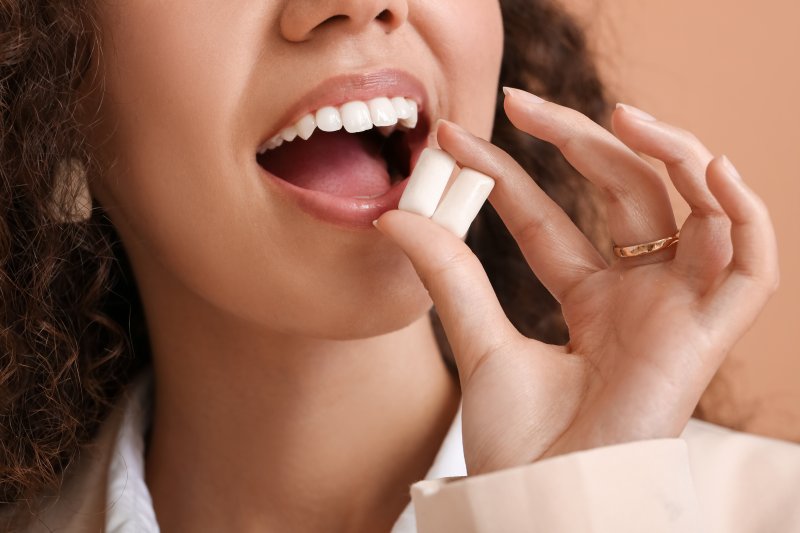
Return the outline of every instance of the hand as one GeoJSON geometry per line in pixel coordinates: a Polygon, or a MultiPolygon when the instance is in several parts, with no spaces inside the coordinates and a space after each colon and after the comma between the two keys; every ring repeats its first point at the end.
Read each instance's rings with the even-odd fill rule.
{"type": "Polygon", "coordinates": [[[436,306],[456,358],[462,389],[463,444],[469,474],[479,474],[573,451],[635,440],[679,436],[708,384],[728,352],[753,321],[778,283],[775,237],[765,205],[741,180],[726,158],[716,158],[692,135],[628,107],[617,108],[612,118],[614,135],[575,111],[512,89],[505,101],[505,111],[516,128],[556,145],[572,165],[605,193],[611,237],[620,245],[642,243],[673,235],[677,228],[665,185],[654,168],[633,150],[663,160],[677,189],[693,210],[681,229],[679,245],[646,256],[618,259],[609,265],[571,221],[506,152],[449,122],[439,123],[437,143],[460,163],[493,177],[497,181],[489,200],[516,240],[532,270],[561,304],[572,341],[566,346],[552,346],[521,336],[504,314],[479,261],[463,241],[423,216],[396,210],[383,213],[376,226],[398,244],[409,257],[436,306]]]}

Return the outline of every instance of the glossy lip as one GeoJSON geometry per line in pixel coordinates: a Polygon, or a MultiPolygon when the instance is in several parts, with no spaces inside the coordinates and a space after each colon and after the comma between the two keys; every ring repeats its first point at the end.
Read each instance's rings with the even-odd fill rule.
{"type": "MultiPolygon", "coordinates": [[[[430,118],[427,114],[428,97],[423,85],[418,79],[405,72],[395,69],[385,69],[361,74],[337,76],[326,80],[308,93],[289,109],[283,118],[293,119],[280,124],[292,124],[307,113],[325,106],[337,106],[352,100],[367,100],[381,96],[402,96],[416,100],[419,108],[419,121],[417,127],[407,133],[411,155],[410,168],[413,169],[420,154],[425,147],[430,126],[430,118]]],[[[408,182],[408,176],[396,183],[383,195],[370,199],[362,199],[332,195],[299,187],[269,172],[254,159],[255,164],[265,178],[265,182],[274,184],[276,192],[294,202],[304,211],[319,220],[349,229],[374,229],[372,221],[388,210],[397,209],[400,198],[408,182]]],[[[274,133],[264,139],[273,137],[274,133]]]]}
{"type": "Polygon", "coordinates": [[[279,192],[293,200],[302,210],[319,220],[349,229],[374,229],[372,222],[385,212],[393,209],[397,209],[400,198],[408,182],[408,177],[394,184],[387,192],[380,196],[372,199],[361,199],[337,196],[319,191],[314,191],[302,188],[288,182],[268,172],[261,165],[257,165],[259,169],[266,177],[266,181],[275,183],[279,192]]]}
{"type": "Polygon", "coordinates": [[[400,69],[388,68],[364,73],[336,76],[326,79],[290,106],[278,122],[281,126],[262,137],[254,149],[254,153],[270,139],[287,127],[294,124],[307,114],[328,106],[336,107],[354,100],[366,101],[379,97],[404,97],[416,100],[420,114],[424,113],[428,106],[428,95],[421,81],[412,75],[400,69]]]}

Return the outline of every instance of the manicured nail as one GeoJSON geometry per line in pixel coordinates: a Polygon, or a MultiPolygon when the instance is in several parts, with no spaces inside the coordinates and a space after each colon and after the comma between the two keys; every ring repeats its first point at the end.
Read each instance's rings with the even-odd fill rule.
{"type": "Polygon", "coordinates": [[[428,147],[435,148],[440,148],[438,142],[438,138],[439,130],[445,125],[453,134],[464,137],[469,138],[475,137],[473,134],[462,126],[454,122],[444,119],[439,118],[436,122],[436,144],[432,146],[429,142],[428,147]]]}
{"type": "Polygon", "coordinates": [[[487,175],[469,168],[465,168],[460,171],[451,187],[431,218],[435,222],[463,240],[469,228],[494,187],[495,181],[487,175]]]}
{"type": "Polygon", "coordinates": [[[523,100],[528,103],[533,104],[539,104],[547,102],[540,97],[529,92],[517,89],[503,86],[503,91],[506,96],[510,96],[513,95],[523,100]]]}
{"type": "Polygon", "coordinates": [[[439,128],[443,125],[447,125],[447,126],[457,130],[462,130],[463,132],[463,128],[459,125],[458,124],[448,120],[447,119],[439,118],[435,123],[436,128],[437,132],[439,128]]]}
{"type": "Polygon", "coordinates": [[[650,122],[656,121],[657,119],[651,115],[633,106],[620,103],[616,104],[617,109],[621,109],[626,112],[639,119],[650,122]]]}
{"type": "Polygon", "coordinates": [[[398,209],[428,217],[433,215],[456,165],[455,159],[444,151],[432,148],[425,148],[418,159],[407,184],[399,201],[398,209]]]}
{"type": "Polygon", "coordinates": [[[742,177],[738,171],[732,163],[727,156],[723,155],[720,159],[723,166],[729,175],[733,177],[739,181],[743,181],[742,177]]]}
{"type": "Polygon", "coordinates": [[[439,130],[443,127],[448,127],[454,130],[463,132],[464,128],[458,124],[454,122],[444,118],[438,118],[434,123],[431,131],[438,135],[439,130]]]}

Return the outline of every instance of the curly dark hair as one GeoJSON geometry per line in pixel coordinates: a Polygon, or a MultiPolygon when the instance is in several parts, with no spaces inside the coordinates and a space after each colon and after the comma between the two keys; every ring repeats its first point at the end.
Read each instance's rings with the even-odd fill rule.
{"type": "MultiPolygon", "coordinates": [[[[83,445],[90,441],[123,387],[148,360],[148,341],[142,308],[127,256],[105,211],[96,201],[89,220],[65,224],[52,199],[58,187],[53,175],[61,162],[72,159],[85,163],[89,179],[102,174],[76,119],[81,86],[103,91],[102,79],[86,79],[92,62],[102,52],[90,1],[82,0],[2,0],[0,12],[0,348],[0,502],[17,509],[58,488],[65,468],[75,460],[83,445]]],[[[607,123],[610,108],[581,28],[552,0],[500,0],[506,32],[493,142],[505,149],[528,170],[537,182],[602,249],[608,244],[594,189],[567,163],[555,148],[515,129],[504,116],[500,86],[522,87],[553,101],[575,108],[600,123],[607,123]]],[[[554,344],[567,342],[567,332],[557,303],[534,277],[517,246],[491,205],[486,203],[466,240],[484,265],[509,319],[525,334],[554,344]]],[[[434,324],[444,357],[453,359],[434,309],[434,324]]]]}
{"type": "Polygon", "coordinates": [[[86,78],[92,56],[98,52],[96,26],[83,1],[19,1],[0,3],[0,351],[0,503],[31,501],[38,493],[58,485],[61,472],[76,456],[81,445],[91,438],[132,368],[130,338],[116,309],[127,295],[113,293],[120,274],[113,244],[119,239],[100,209],[94,211],[90,221],[68,224],[69,204],[79,191],[66,188],[54,178],[58,166],[70,160],[83,162],[91,175],[97,172],[86,141],[75,119],[79,86],[87,82],[102,91],[102,84],[86,78]]]}

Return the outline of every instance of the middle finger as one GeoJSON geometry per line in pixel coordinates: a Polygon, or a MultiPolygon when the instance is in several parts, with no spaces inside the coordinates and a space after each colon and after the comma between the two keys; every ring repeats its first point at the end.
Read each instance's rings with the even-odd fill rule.
{"type": "Polygon", "coordinates": [[[437,130],[437,139],[440,146],[454,157],[461,165],[477,170],[493,177],[497,180],[489,200],[516,241],[527,262],[539,279],[558,301],[563,301],[569,291],[589,275],[608,266],[604,259],[559,206],[548,196],[510,155],[498,147],[469,133],[458,125],[442,120],[437,130]]]}
{"type": "Polygon", "coordinates": [[[520,90],[508,88],[504,106],[509,119],[520,130],[555,145],[574,168],[603,191],[607,204],[609,230],[616,244],[622,246],[644,243],[673,235],[677,228],[667,189],[656,170],[611,133],[578,111],[552,103],[520,90]]]}

